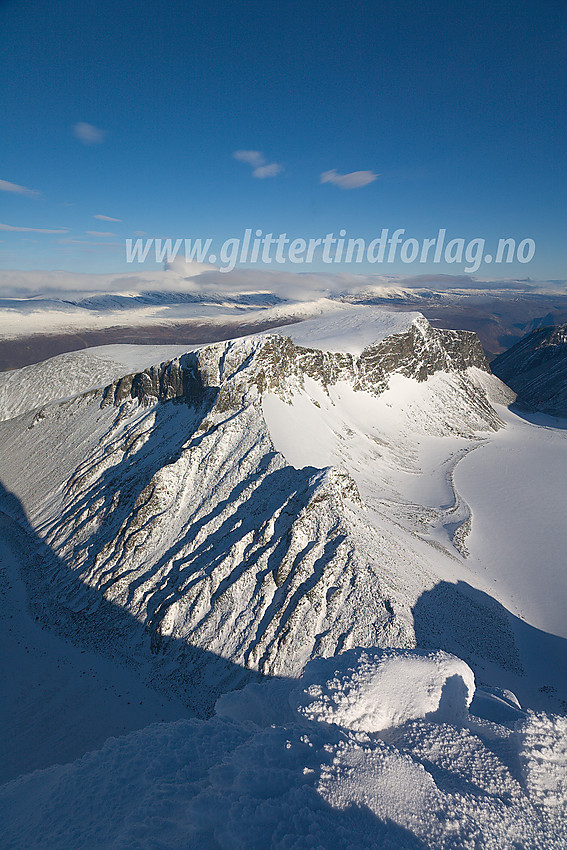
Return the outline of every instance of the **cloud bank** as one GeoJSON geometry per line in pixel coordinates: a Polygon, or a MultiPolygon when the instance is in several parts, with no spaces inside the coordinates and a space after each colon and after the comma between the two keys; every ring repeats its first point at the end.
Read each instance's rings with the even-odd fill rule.
{"type": "MultiPolygon", "coordinates": [[[[349,297],[363,294],[368,297],[391,298],[412,292],[463,293],[527,293],[534,294],[565,293],[565,281],[487,280],[479,279],[469,275],[420,275],[416,276],[342,273],[301,273],[238,268],[227,275],[210,265],[187,261],[178,257],[163,270],[141,271],[137,273],[91,274],[60,271],[34,271],[0,270],[0,298],[15,297],[32,297],[59,294],[63,297],[71,292],[87,294],[104,293],[182,292],[206,295],[211,294],[232,296],[245,293],[270,293],[288,301],[310,301],[328,297],[349,297]]],[[[113,243],[97,243],[102,246],[113,243]]]]}

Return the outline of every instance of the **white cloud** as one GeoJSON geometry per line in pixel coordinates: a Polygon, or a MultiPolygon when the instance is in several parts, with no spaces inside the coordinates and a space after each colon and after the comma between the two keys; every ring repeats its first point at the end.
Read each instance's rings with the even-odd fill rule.
{"type": "Polygon", "coordinates": [[[186,260],[185,257],[179,255],[174,259],[163,264],[166,271],[172,271],[183,276],[185,279],[199,275],[204,272],[213,271],[217,271],[216,267],[207,263],[200,263],[196,261],[186,260]]]}
{"type": "Polygon", "coordinates": [[[275,176],[283,171],[283,166],[277,163],[273,163],[261,166],[254,169],[253,176],[257,178],[262,179],[275,176]]]}
{"type": "MultiPolygon", "coordinates": [[[[273,293],[288,301],[304,302],[317,301],[322,298],[364,294],[381,298],[400,297],[406,290],[458,292],[459,304],[463,296],[463,289],[468,289],[476,300],[480,291],[484,291],[492,298],[496,292],[502,296],[507,290],[511,299],[524,292],[565,294],[566,281],[547,281],[489,280],[483,281],[471,276],[425,275],[416,276],[317,272],[307,273],[242,268],[226,274],[204,264],[188,263],[178,256],[165,270],[99,274],[58,271],[34,271],[0,270],[0,297],[21,297],[44,296],[63,297],[69,292],[95,294],[118,292],[132,294],[153,291],[235,295],[241,293],[273,293]]],[[[83,251],[100,255],[124,252],[123,243],[101,242],[89,242],[73,239],[56,240],[61,246],[61,251],[83,251]]],[[[163,320],[163,308],[159,307],[155,314],[156,320],[163,320]]]]}
{"type": "Polygon", "coordinates": [[[257,178],[262,179],[276,176],[284,170],[283,166],[278,163],[267,163],[266,159],[262,152],[253,150],[238,150],[233,153],[233,158],[239,161],[250,165],[253,169],[252,175],[257,178]]]}
{"type": "Polygon", "coordinates": [[[115,237],[116,235],[115,233],[109,232],[104,232],[88,230],[84,232],[88,235],[99,237],[115,237]]]}
{"type": "Polygon", "coordinates": [[[70,229],[51,229],[35,228],[14,226],[6,224],[0,223],[0,230],[4,231],[17,232],[27,232],[49,234],[57,234],[68,233],[70,229]]]}
{"type": "Polygon", "coordinates": [[[101,144],[104,140],[106,136],[106,131],[100,129],[90,124],[83,122],[78,122],[73,127],[74,136],[85,145],[94,145],[101,144]]]}
{"type": "Polygon", "coordinates": [[[93,218],[104,221],[115,222],[121,222],[122,220],[101,214],[94,214],[93,218]]]}
{"type": "Polygon", "coordinates": [[[36,198],[40,196],[40,192],[26,187],[3,180],[0,180],[0,191],[2,191],[36,198]]]}
{"type": "Polygon", "coordinates": [[[320,183],[332,183],[345,190],[362,187],[376,180],[380,176],[369,170],[356,171],[346,174],[341,174],[335,169],[321,173],[320,179],[320,183]]]}
{"type": "Polygon", "coordinates": [[[241,162],[243,162],[255,167],[261,166],[265,164],[265,158],[261,152],[252,150],[238,150],[233,153],[233,158],[241,162]]]}

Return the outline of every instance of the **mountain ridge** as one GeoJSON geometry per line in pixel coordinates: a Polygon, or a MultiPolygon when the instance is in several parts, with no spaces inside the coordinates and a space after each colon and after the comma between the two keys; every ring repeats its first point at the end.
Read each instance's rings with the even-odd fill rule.
{"type": "MultiPolygon", "coordinates": [[[[11,420],[17,437],[20,419],[36,432],[33,440],[69,448],[51,461],[41,458],[45,495],[37,501],[38,480],[19,491],[35,526],[62,563],[69,565],[69,576],[51,575],[47,583],[68,594],[71,574],[78,579],[67,605],[96,623],[96,603],[82,601],[81,583],[94,589],[108,601],[128,611],[150,636],[154,660],[152,678],[178,681],[181,667],[191,668],[189,647],[196,645],[239,664],[242,669],[267,675],[298,674],[311,656],[333,654],[354,645],[415,646],[411,608],[416,597],[435,580],[435,557],[428,553],[431,542],[408,536],[378,497],[362,498],[352,470],[331,464],[294,468],[274,446],[263,408],[263,398],[274,396],[293,408],[294,398],[310,394],[313,381],[324,395],[311,408],[325,419],[325,405],[342,406],[337,392],[353,391],[356,397],[380,404],[394,378],[425,387],[425,402],[436,394],[447,415],[436,431],[469,439],[477,431],[492,432],[502,424],[474,370],[490,375],[480,345],[473,334],[435,330],[420,316],[406,330],[365,348],[359,356],[297,346],[287,337],[271,334],[211,345],[117,380],[106,387],[11,420]],[[189,645],[184,660],[163,658],[170,640],[189,645]],[[410,578],[399,575],[398,556],[408,566],[410,578]],[[85,434],[86,446],[77,446],[78,435],[85,434]],[[422,572],[408,565],[423,562],[422,572]]],[[[182,683],[179,691],[201,713],[212,702],[182,683]]],[[[212,695],[242,682],[225,680],[222,664],[209,685],[212,695]]],[[[454,558],[447,538],[443,557],[454,558]]]]}

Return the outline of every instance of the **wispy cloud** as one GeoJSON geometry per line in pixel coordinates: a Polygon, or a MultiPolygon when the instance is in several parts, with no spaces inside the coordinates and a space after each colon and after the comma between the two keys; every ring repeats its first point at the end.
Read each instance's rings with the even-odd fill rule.
{"type": "Polygon", "coordinates": [[[97,145],[102,143],[106,136],[106,131],[98,128],[93,125],[83,122],[78,122],[73,127],[73,132],[76,138],[84,144],[87,145],[97,145]]]}
{"type": "Polygon", "coordinates": [[[275,176],[283,171],[283,165],[276,163],[273,163],[261,166],[254,169],[253,176],[257,178],[262,179],[275,176]]]}
{"type": "Polygon", "coordinates": [[[36,198],[40,197],[41,193],[39,191],[27,188],[27,187],[12,183],[4,180],[0,180],[0,191],[36,198]]]}
{"type": "Polygon", "coordinates": [[[363,187],[369,184],[377,179],[379,175],[369,170],[356,171],[346,174],[341,174],[335,169],[321,173],[320,179],[320,183],[331,183],[336,185],[345,190],[363,187]]]}
{"type": "Polygon", "coordinates": [[[282,165],[276,162],[268,163],[263,153],[259,151],[251,150],[238,150],[233,153],[233,158],[249,165],[253,168],[252,175],[259,179],[263,179],[276,176],[281,173],[284,169],[282,165]]]}
{"type": "Polygon", "coordinates": [[[62,228],[56,229],[32,228],[28,227],[14,226],[2,223],[0,223],[0,230],[14,232],[26,232],[48,234],[57,234],[68,233],[69,229],[62,228]]]}
{"type": "Polygon", "coordinates": [[[109,232],[104,232],[88,230],[84,232],[88,235],[99,237],[115,237],[116,235],[115,233],[109,232]]]}
{"type": "Polygon", "coordinates": [[[253,150],[238,150],[233,153],[233,158],[237,160],[248,164],[254,167],[260,166],[265,163],[265,158],[261,152],[253,150]]]}
{"type": "Polygon", "coordinates": [[[101,214],[96,214],[92,217],[98,220],[106,221],[111,222],[120,222],[123,220],[116,218],[115,218],[101,214]]]}

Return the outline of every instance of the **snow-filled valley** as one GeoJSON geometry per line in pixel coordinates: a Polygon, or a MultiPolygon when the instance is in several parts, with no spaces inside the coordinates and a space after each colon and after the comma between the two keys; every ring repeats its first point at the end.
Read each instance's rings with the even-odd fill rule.
{"type": "Polygon", "coordinates": [[[563,847],[567,841],[567,661],[564,494],[567,436],[564,420],[523,415],[508,408],[515,395],[491,373],[474,333],[434,330],[421,315],[342,306],[325,317],[239,339],[188,349],[117,346],[73,353],[0,376],[0,517],[5,681],[12,682],[2,704],[3,763],[0,795],[5,847],[563,847]]]}

